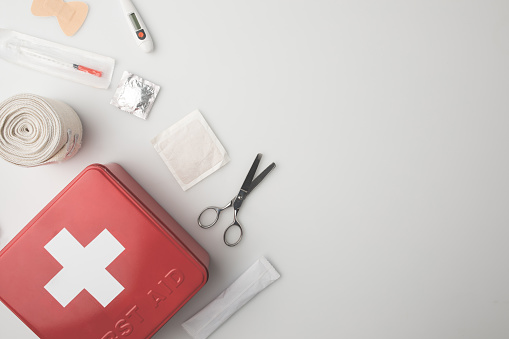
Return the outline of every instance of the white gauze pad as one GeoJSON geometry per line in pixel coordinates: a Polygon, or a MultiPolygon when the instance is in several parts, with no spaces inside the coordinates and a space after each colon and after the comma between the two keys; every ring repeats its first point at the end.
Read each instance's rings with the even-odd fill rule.
{"type": "Polygon", "coordinates": [[[280,275],[270,263],[262,256],[235,281],[215,299],[195,315],[181,325],[195,339],[205,339],[211,334],[228,319],[239,309],[260,292],[278,279],[280,275]]]}
{"type": "Polygon", "coordinates": [[[230,159],[224,148],[199,111],[195,110],[151,140],[152,144],[171,172],[183,190],[185,191],[211,174],[228,163],[230,159]]]}

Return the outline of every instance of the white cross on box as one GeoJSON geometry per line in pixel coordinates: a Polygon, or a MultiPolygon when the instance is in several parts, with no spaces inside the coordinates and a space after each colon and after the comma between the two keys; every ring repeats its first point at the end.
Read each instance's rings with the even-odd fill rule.
{"type": "Polygon", "coordinates": [[[119,294],[125,289],[106,269],[125,249],[115,237],[106,229],[103,231],[84,248],[64,227],[51,241],[47,243],[44,247],[63,267],[44,287],[64,308],[85,288],[104,308],[119,294]]]}

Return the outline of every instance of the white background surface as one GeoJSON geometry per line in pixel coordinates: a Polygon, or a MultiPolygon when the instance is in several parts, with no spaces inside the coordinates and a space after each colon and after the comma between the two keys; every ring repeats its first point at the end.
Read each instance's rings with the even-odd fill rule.
{"type": "MultiPolygon", "coordinates": [[[[64,101],[77,111],[84,125],[83,147],[75,157],[64,163],[26,169],[0,161],[0,246],[4,246],[69,182],[90,163],[118,162],[211,254],[210,281],[154,338],[190,338],[180,325],[220,293],[261,255],[265,255],[283,276],[224,324],[211,338],[346,338],[350,339],[509,338],[509,182],[508,178],[509,2],[484,0],[376,1],[266,1],[135,1],[156,45],[154,53],[144,55],[134,44],[117,1],[88,0],[90,11],[83,27],[74,37],[65,37],[54,18],[32,17],[29,1],[12,1],[0,11],[0,24],[7,28],[116,58],[116,67],[109,90],[88,87],[0,61],[0,100],[24,91],[64,101]],[[198,107],[233,159],[229,164],[187,192],[182,191],[148,140],[198,107]],[[232,249],[222,244],[222,227],[202,231],[195,219],[204,206],[226,203],[237,192],[257,152],[263,153],[261,169],[274,160],[278,166],[246,201],[240,215],[246,231],[241,245],[232,249]],[[108,105],[124,69],[161,85],[161,90],[147,122],[108,105]]],[[[35,339],[35,335],[2,305],[0,309],[0,338],[35,339]]]]}

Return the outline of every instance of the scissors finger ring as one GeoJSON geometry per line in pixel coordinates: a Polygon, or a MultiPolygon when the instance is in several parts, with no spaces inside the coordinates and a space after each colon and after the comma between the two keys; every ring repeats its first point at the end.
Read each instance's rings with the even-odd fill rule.
{"type": "Polygon", "coordinates": [[[241,241],[243,234],[243,230],[240,224],[236,221],[233,222],[233,223],[229,225],[227,229],[225,231],[223,237],[224,242],[227,246],[232,247],[236,246],[241,241]],[[231,243],[227,240],[227,235],[229,231],[230,230],[235,227],[237,227],[240,231],[240,233],[237,240],[235,242],[231,243]]]}
{"type": "Polygon", "coordinates": [[[209,228],[216,224],[217,220],[218,221],[221,210],[220,208],[216,207],[207,207],[207,208],[203,210],[200,214],[198,218],[198,222],[199,226],[205,229],[209,228]],[[202,221],[202,215],[209,210],[211,210],[215,211],[215,218],[211,223],[207,224],[203,224],[202,221]]]}

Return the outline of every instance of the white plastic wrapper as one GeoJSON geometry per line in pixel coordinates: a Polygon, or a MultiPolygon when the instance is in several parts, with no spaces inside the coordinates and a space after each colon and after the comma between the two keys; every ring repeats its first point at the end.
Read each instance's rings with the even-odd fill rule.
{"type": "Polygon", "coordinates": [[[194,339],[205,339],[211,334],[238,310],[261,291],[278,279],[280,275],[270,263],[262,256],[234,282],[215,299],[195,315],[181,325],[194,339]]]}
{"type": "Polygon", "coordinates": [[[216,136],[199,111],[195,110],[173,125],[159,134],[151,141],[155,149],[163,160],[183,190],[185,191],[193,186],[228,163],[230,159],[225,149],[216,136]]]}
{"type": "Polygon", "coordinates": [[[40,71],[48,74],[91,86],[104,89],[108,88],[110,84],[115,62],[112,58],[56,43],[14,31],[0,28],[0,57],[10,62],[40,71]]]}
{"type": "Polygon", "coordinates": [[[122,110],[140,118],[146,120],[154,103],[161,86],[159,86],[151,82],[129,72],[125,71],[124,72],[116,91],[110,102],[109,103],[122,110]]]}

